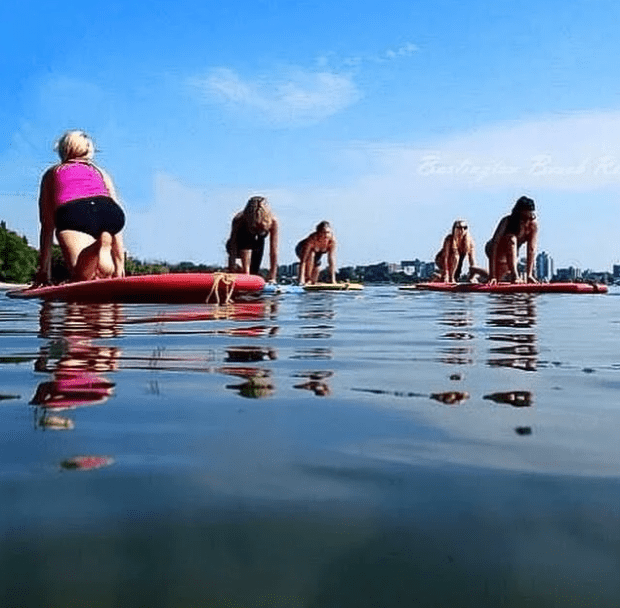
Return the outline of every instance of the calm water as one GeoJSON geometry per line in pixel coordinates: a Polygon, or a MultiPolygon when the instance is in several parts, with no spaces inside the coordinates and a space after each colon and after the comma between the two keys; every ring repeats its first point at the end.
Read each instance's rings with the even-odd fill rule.
{"type": "Polygon", "coordinates": [[[226,307],[46,304],[8,300],[0,292],[0,606],[72,606],[375,607],[620,606],[620,292],[594,296],[401,293],[392,287],[370,287],[360,294],[321,293],[277,296],[226,307]]]}

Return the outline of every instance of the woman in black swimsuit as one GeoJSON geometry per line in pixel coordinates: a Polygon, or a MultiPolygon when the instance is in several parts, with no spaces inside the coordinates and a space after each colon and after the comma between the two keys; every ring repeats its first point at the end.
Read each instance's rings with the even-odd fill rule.
{"type": "Polygon", "coordinates": [[[228,254],[228,272],[238,272],[237,260],[241,260],[241,272],[247,274],[259,274],[260,266],[264,251],[265,239],[269,236],[270,246],[270,268],[267,278],[268,283],[276,280],[277,270],[278,223],[270,208],[266,198],[261,196],[251,197],[243,210],[236,214],[232,221],[231,233],[226,245],[226,250],[228,254]]]}

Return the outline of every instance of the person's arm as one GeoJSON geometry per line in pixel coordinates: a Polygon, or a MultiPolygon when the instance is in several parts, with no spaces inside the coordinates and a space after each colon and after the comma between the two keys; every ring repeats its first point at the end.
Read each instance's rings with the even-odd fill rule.
{"type": "Polygon", "coordinates": [[[473,238],[469,237],[468,238],[468,250],[467,254],[468,262],[470,268],[476,266],[475,257],[475,244],[473,238]]]}
{"type": "Polygon", "coordinates": [[[449,271],[450,259],[452,244],[452,239],[451,234],[445,237],[442,248],[438,255],[440,276],[442,282],[449,282],[450,273],[449,271]]]}
{"type": "Polygon", "coordinates": [[[330,275],[331,283],[336,283],[336,257],[335,253],[336,249],[336,241],[334,237],[329,245],[328,252],[328,267],[330,275]]]}
{"type": "Polygon", "coordinates": [[[116,203],[120,205],[120,201],[112,180],[110,176],[102,169],[98,166],[97,169],[100,173],[111,197],[116,203]]]}
{"type": "Polygon", "coordinates": [[[496,276],[497,270],[497,259],[499,243],[501,239],[504,235],[508,219],[505,216],[499,223],[491,239],[491,250],[489,258],[489,275],[491,283],[497,282],[500,278],[496,276]]]}
{"type": "Polygon", "coordinates": [[[232,273],[236,271],[236,261],[239,256],[237,241],[238,232],[240,223],[240,218],[237,214],[233,219],[231,225],[231,233],[226,245],[228,256],[228,272],[232,273]]]}
{"type": "Polygon", "coordinates": [[[55,224],[54,213],[53,186],[53,169],[49,169],[43,176],[40,187],[39,200],[40,237],[39,258],[39,265],[35,280],[35,284],[47,284],[51,283],[51,273],[52,251],[55,224]]]}
{"type": "Polygon", "coordinates": [[[526,282],[534,283],[538,282],[533,275],[533,272],[535,260],[535,255],[537,247],[538,227],[537,222],[533,222],[528,240],[527,239],[526,260],[526,282]]]}
{"type": "Polygon", "coordinates": [[[276,219],[274,218],[271,225],[270,232],[270,270],[267,279],[268,282],[275,282],[277,277],[278,263],[278,224],[276,219]]]}

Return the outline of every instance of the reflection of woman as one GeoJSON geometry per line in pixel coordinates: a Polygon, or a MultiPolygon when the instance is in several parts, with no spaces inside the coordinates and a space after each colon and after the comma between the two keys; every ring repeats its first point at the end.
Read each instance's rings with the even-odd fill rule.
{"type": "Polygon", "coordinates": [[[117,305],[83,305],[75,303],[66,304],[66,318],[58,315],[59,310],[46,301],[41,311],[41,335],[56,338],[49,347],[44,348],[35,364],[35,370],[53,373],[52,379],[39,384],[30,404],[45,408],[45,411],[56,411],[84,406],[104,403],[112,394],[115,385],[101,374],[105,372],[117,370],[120,351],[117,347],[95,345],[91,342],[93,338],[110,336],[118,331],[120,310],[117,305]],[[60,349],[60,357],[55,361],[50,352],[60,349]],[[50,358],[56,362],[49,367],[50,358]]]}
{"type": "Polygon", "coordinates": [[[266,198],[259,196],[250,198],[244,209],[235,215],[232,221],[231,233],[226,245],[229,260],[228,265],[229,272],[235,272],[237,268],[236,263],[239,258],[241,262],[241,273],[258,275],[264,251],[265,240],[269,235],[270,243],[270,269],[267,279],[270,283],[276,280],[277,270],[278,223],[270,208],[266,198]]]}
{"type": "Polygon", "coordinates": [[[40,224],[41,222],[39,268],[36,279],[39,284],[50,283],[53,238],[55,234],[63,253],[64,260],[74,281],[114,276],[119,277],[124,275],[124,252],[121,232],[125,223],[125,215],[119,204],[112,181],[107,174],[93,163],[94,145],[89,136],[81,131],[69,131],[62,136],[57,145],[61,162],[47,170],[41,181],[39,200],[40,224]]]}
{"type": "Polygon", "coordinates": [[[237,390],[242,397],[253,398],[262,398],[271,396],[275,393],[275,388],[271,380],[271,372],[267,370],[250,367],[233,367],[228,366],[218,369],[222,373],[239,377],[245,380],[243,383],[234,385],[226,385],[227,389],[237,390]]]}

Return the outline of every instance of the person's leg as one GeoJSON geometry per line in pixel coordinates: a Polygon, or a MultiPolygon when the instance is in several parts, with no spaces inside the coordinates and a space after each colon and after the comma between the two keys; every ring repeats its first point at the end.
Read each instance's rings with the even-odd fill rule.
{"type": "Polygon", "coordinates": [[[319,281],[318,280],[320,272],[320,265],[313,262],[312,267],[312,283],[315,284],[319,281]]]}
{"type": "Polygon", "coordinates": [[[453,283],[457,281],[459,276],[456,276],[456,272],[458,265],[459,258],[458,254],[456,250],[450,252],[448,257],[447,264],[448,268],[447,273],[447,278],[449,283],[453,283]]]}
{"type": "Polygon", "coordinates": [[[69,268],[72,280],[79,281],[112,276],[116,267],[112,258],[112,248],[113,236],[105,232],[96,240],[88,234],[70,230],[64,230],[56,234],[61,247],[65,261],[69,268]]]}
{"type": "Polygon", "coordinates": [[[248,249],[239,251],[239,255],[241,262],[242,274],[250,274],[251,258],[252,250],[248,249]]]}
{"type": "Polygon", "coordinates": [[[82,250],[79,255],[75,266],[73,270],[73,279],[78,281],[87,280],[91,280],[97,278],[107,278],[112,276],[115,269],[112,257],[112,235],[105,231],[99,238],[90,245],[82,250]]]}
{"type": "Polygon", "coordinates": [[[112,236],[112,257],[114,268],[113,277],[120,277],[125,276],[125,254],[122,234],[120,232],[112,236]]]}
{"type": "MultiPolygon", "coordinates": [[[[97,265],[95,271],[95,276],[98,278],[107,278],[112,277],[116,269],[112,253],[113,241],[113,236],[108,232],[103,232],[97,240],[98,249],[97,260],[97,265]]],[[[88,269],[85,274],[89,273],[90,265],[88,269]]],[[[79,267],[79,259],[78,261],[78,269],[79,267]]]]}
{"type": "Polygon", "coordinates": [[[71,275],[72,280],[84,280],[84,278],[94,278],[98,263],[99,249],[99,243],[90,235],[82,232],[71,230],[63,230],[57,233],[57,238],[62,251],[65,262],[71,275]],[[78,270],[78,263],[80,267],[78,270]]]}
{"type": "Polygon", "coordinates": [[[257,239],[251,254],[250,273],[254,275],[260,274],[260,269],[264,253],[265,239],[257,239]]]}

